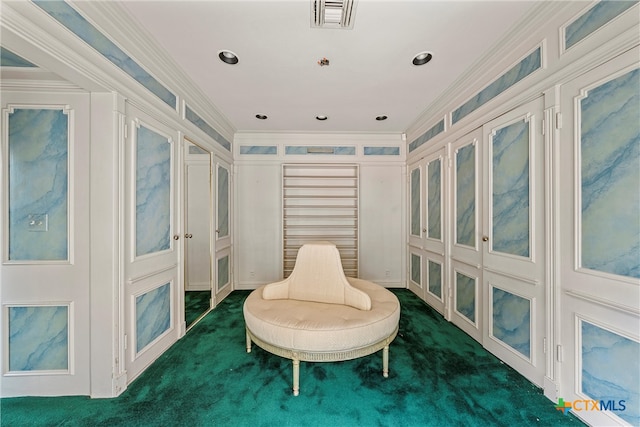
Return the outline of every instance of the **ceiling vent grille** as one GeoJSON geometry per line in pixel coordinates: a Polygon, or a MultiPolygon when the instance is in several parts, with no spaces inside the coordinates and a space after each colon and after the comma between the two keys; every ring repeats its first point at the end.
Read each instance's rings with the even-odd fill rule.
{"type": "Polygon", "coordinates": [[[311,26],[317,28],[349,29],[353,28],[355,9],[355,0],[311,0],[311,26]]]}

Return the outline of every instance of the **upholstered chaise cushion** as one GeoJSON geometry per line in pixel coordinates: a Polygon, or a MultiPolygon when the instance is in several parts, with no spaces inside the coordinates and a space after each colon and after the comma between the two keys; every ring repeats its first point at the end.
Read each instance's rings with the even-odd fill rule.
{"type": "Polygon", "coordinates": [[[329,242],[313,242],[303,245],[299,250],[294,268],[290,276],[282,281],[266,285],[262,291],[262,296],[265,300],[286,299],[346,305],[362,310],[371,310],[371,300],[367,293],[352,286],[344,275],[339,252],[335,245],[329,242]]]}
{"type": "Polygon", "coordinates": [[[393,293],[380,286],[365,280],[348,278],[351,286],[358,290],[366,293],[370,296],[371,310],[360,310],[347,305],[331,304],[288,299],[263,300],[264,291],[256,290],[249,295],[244,304],[244,315],[247,328],[256,336],[273,345],[286,349],[320,353],[341,351],[362,348],[393,335],[398,326],[400,311],[399,301],[393,293]]]}

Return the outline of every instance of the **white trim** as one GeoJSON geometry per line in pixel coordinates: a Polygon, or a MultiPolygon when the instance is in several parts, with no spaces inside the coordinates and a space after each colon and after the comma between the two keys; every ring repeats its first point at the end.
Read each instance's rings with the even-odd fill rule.
{"type": "Polygon", "coordinates": [[[600,306],[612,309],[616,311],[636,316],[640,316],[640,308],[635,307],[622,304],[591,294],[583,292],[572,290],[564,290],[564,294],[579,299],[596,304],[600,306]]]}

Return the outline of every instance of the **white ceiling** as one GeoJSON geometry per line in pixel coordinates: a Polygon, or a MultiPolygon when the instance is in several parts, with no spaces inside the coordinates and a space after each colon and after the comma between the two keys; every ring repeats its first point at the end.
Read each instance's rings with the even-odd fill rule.
{"type": "Polygon", "coordinates": [[[311,28],[311,0],[244,0],[166,1],[123,1],[122,5],[166,51],[238,131],[347,132],[403,132],[452,84],[505,35],[533,6],[533,1],[493,1],[359,0],[356,4],[353,30],[311,28]],[[239,56],[239,64],[229,66],[218,59],[219,50],[230,50],[239,56]],[[412,58],[421,51],[433,52],[433,61],[423,66],[412,66],[412,58]],[[321,67],[317,62],[326,56],[331,65],[321,67]],[[315,115],[327,115],[329,119],[322,122],[315,119],[315,115]],[[268,120],[257,120],[255,114],[267,114],[268,120]],[[388,115],[387,121],[375,121],[377,115],[388,115]]]}

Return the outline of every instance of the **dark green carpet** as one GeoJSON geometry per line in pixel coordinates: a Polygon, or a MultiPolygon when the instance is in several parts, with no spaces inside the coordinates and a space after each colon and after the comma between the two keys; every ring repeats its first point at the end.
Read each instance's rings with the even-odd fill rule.
{"type": "Polygon", "coordinates": [[[243,291],[234,292],[161,357],[118,398],[93,400],[86,397],[26,398],[1,399],[0,403],[2,426],[40,425],[45,426],[415,426],[544,426],[583,425],[574,415],[563,415],[535,386],[487,352],[476,342],[444,319],[408,290],[394,290],[402,305],[399,335],[390,346],[390,378],[381,377],[381,352],[357,360],[332,363],[300,363],[300,396],[294,398],[291,393],[291,361],[270,354],[254,346],[253,353],[246,354],[242,304],[249,292],[243,291]]]}
{"type": "Polygon", "coordinates": [[[211,291],[187,291],[185,294],[185,321],[188,328],[195,320],[210,308],[211,291]]]}

